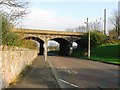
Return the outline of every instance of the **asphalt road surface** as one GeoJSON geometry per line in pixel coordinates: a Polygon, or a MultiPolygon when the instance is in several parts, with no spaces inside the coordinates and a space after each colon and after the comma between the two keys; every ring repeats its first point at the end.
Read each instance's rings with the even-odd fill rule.
{"type": "Polygon", "coordinates": [[[99,62],[87,60],[78,59],[76,58],[55,56],[48,56],[47,60],[48,60],[49,63],[52,68],[52,70],[61,88],[101,88],[99,89],[104,88],[118,88],[118,66],[116,65],[112,65],[99,62]]]}
{"type": "MultiPolygon", "coordinates": [[[[22,77],[15,83],[10,87],[15,89],[16,90],[16,88],[49,88],[47,89],[53,88],[57,88],[57,90],[60,88],[66,89],[67,88],[97,88],[97,90],[105,90],[102,88],[118,88],[118,66],[114,65],[107,64],[93,61],[87,60],[78,59],[69,57],[52,56],[48,56],[46,62],[44,61],[44,57],[42,56],[38,56],[33,63],[33,65],[31,65],[22,77]]],[[[111,89],[114,90],[116,89],[111,89]]]]}

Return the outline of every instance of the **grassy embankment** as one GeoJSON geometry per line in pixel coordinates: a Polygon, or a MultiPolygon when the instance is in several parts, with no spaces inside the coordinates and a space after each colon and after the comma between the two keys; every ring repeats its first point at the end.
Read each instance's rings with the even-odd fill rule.
{"type": "MultiPolygon", "coordinates": [[[[97,61],[105,62],[109,63],[118,64],[120,65],[120,54],[119,56],[120,52],[119,54],[120,50],[119,52],[120,48],[120,45],[116,44],[112,45],[105,45],[99,46],[92,48],[91,53],[91,58],[90,59],[97,61]]],[[[70,56],[81,58],[87,58],[87,56],[85,56],[85,51],[87,50],[75,50],[75,52],[70,56]]]]}

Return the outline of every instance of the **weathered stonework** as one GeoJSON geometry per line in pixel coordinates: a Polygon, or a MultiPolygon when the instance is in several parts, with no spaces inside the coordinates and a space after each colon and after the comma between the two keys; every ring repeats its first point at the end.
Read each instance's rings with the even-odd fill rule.
{"type": "Polygon", "coordinates": [[[38,51],[39,50],[32,50],[24,48],[15,48],[14,50],[12,49],[0,51],[0,70],[1,68],[0,73],[0,77],[1,75],[0,80],[0,89],[6,87],[8,87],[10,83],[14,81],[18,76],[21,72],[21,71],[25,69],[26,66],[31,64],[34,59],[36,58],[38,51]]]}

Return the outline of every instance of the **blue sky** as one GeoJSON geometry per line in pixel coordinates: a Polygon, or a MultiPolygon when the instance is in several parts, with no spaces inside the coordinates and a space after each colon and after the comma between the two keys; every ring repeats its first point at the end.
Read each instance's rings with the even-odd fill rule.
{"type": "Polygon", "coordinates": [[[48,10],[53,10],[57,11],[57,15],[60,16],[66,17],[79,18],[88,17],[92,18],[95,17],[99,18],[97,17],[102,17],[103,15],[103,9],[107,9],[108,14],[112,13],[113,8],[114,9],[117,9],[118,4],[115,2],[35,2],[32,4],[32,8],[38,8],[48,10]]]}
{"type": "MultiPolygon", "coordinates": [[[[60,30],[65,30],[67,28],[75,28],[81,25],[83,25],[86,20],[86,18],[89,18],[89,22],[90,21],[94,22],[92,21],[98,20],[98,22],[101,17],[103,22],[103,10],[106,9],[107,11],[107,18],[109,18],[114,9],[118,10],[118,3],[117,1],[113,2],[103,2],[72,2],[43,2],[32,0],[29,7],[30,9],[30,13],[24,18],[22,22],[23,28],[39,29],[43,29],[60,30]]],[[[109,24],[108,27],[110,27],[110,25],[108,21],[107,23],[109,24]]],[[[109,19],[107,20],[109,21],[109,19]]]]}

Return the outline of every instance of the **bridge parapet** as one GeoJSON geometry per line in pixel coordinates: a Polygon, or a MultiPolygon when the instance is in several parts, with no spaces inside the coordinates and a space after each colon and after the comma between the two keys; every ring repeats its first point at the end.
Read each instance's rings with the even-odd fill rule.
{"type": "Polygon", "coordinates": [[[69,32],[63,31],[59,31],[55,30],[57,31],[46,30],[42,30],[30,29],[13,29],[13,32],[19,33],[23,33],[36,34],[50,35],[61,35],[65,36],[63,35],[70,36],[77,36],[84,35],[82,33],[78,32],[69,32]]]}
{"type": "Polygon", "coordinates": [[[83,33],[77,32],[70,32],[60,31],[56,31],[42,30],[28,29],[13,29],[13,32],[20,34],[23,34],[24,35],[23,38],[26,37],[38,37],[44,41],[46,41],[47,39],[47,41],[52,39],[55,38],[63,38],[69,41],[74,41],[81,38],[79,37],[83,35],[83,33]]]}

